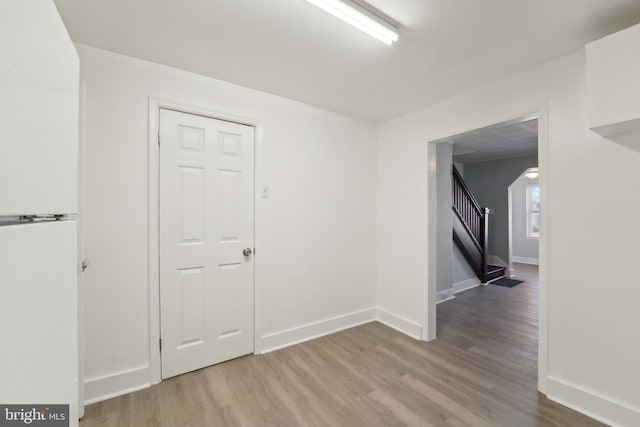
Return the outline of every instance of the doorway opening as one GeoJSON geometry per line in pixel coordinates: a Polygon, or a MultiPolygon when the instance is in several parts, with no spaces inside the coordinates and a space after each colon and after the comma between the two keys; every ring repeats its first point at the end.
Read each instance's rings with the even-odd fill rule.
{"type": "Polygon", "coordinates": [[[437,236],[431,240],[429,270],[430,317],[436,325],[435,337],[466,337],[474,348],[482,350],[484,343],[473,340],[484,333],[485,343],[493,343],[485,351],[497,350],[502,343],[504,352],[525,351],[537,358],[538,388],[543,391],[543,374],[546,370],[546,337],[544,333],[546,294],[540,272],[545,270],[545,258],[538,255],[538,242],[544,247],[546,218],[544,210],[546,165],[540,152],[546,152],[546,114],[542,111],[429,142],[430,158],[436,162],[430,173],[430,201],[429,230],[437,236]],[[522,253],[521,240],[535,247],[535,252],[522,253]],[[524,317],[516,316],[517,311],[528,314],[524,317]],[[535,180],[526,176],[536,172],[535,180]],[[520,334],[508,334],[520,328],[520,334]]]}
{"type": "Polygon", "coordinates": [[[508,265],[510,273],[514,271],[514,263],[539,266],[539,242],[541,227],[540,221],[541,211],[541,195],[539,181],[539,172],[537,167],[531,167],[524,171],[508,188],[508,216],[509,254],[508,265]]]}

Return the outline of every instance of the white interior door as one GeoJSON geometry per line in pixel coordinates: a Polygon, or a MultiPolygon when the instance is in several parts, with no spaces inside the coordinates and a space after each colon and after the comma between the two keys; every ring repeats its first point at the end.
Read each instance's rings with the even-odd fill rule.
{"type": "Polygon", "coordinates": [[[161,301],[162,377],[167,378],[253,352],[254,334],[254,279],[253,259],[254,221],[254,127],[165,109],[160,109],[160,218],[160,295],[161,301]]]}

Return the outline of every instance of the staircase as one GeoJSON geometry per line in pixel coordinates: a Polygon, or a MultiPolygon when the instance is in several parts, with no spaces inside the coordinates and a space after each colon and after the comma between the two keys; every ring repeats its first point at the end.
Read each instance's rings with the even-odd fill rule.
{"type": "Polygon", "coordinates": [[[469,190],[457,169],[453,166],[452,176],[453,216],[453,239],[456,244],[482,283],[486,283],[501,277],[505,275],[505,267],[488,265],[487,261],[489,208],[481,208],[469,190]]]}

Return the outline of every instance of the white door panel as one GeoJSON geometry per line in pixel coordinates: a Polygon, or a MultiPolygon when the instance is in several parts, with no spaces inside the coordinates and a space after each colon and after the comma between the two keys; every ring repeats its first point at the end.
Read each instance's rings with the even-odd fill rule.
{"type": "Polygon", "coordinates": [[[243,255],[243,248],[253,248],[253,219],[254,127],[169,110],[160,109],[160,278],[161,300],[162,372],[163,379],[253,352],[253,257],[243,255]]]}
{"type": "Polygon", "coordinates": [[[0,299],[0,341],[4,349],[0,352],[0,403],[5,404],[70,404],[70,425],[77,426],[78,405],[77,262],[77,234],[75,221],[53,222],[0,226],[0,281],[2,292],[0,299]]]}
{"type": "Polygon", "coordinates": [[[0,144],[0,215],[52,214],[77,213],[79,59],[63,23],[52,1],[3,0],[0,16],[0,144]]]}

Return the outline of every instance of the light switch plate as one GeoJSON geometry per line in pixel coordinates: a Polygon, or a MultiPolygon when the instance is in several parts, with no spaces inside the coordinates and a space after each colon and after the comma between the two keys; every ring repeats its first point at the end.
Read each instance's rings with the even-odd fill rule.
{"type": "Polygon", "coordinates": [[[262,197],[265,198],[269,198],[269,186],[267,185],[263,185],[262,188],[262,197]]]}

